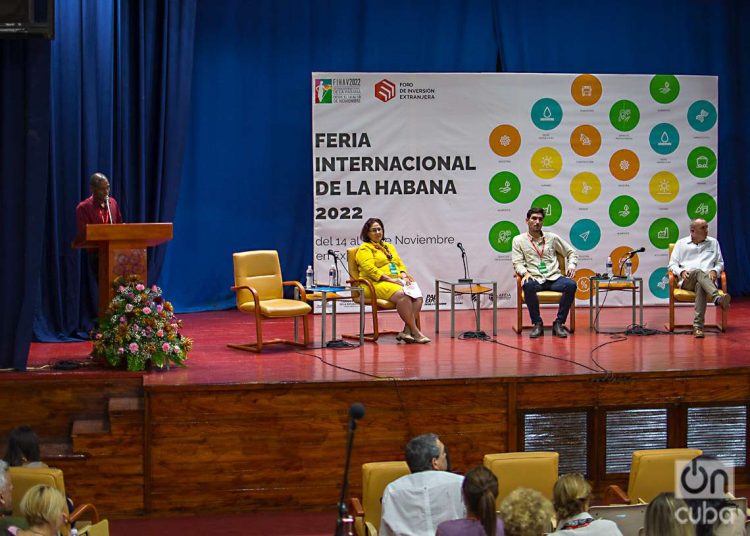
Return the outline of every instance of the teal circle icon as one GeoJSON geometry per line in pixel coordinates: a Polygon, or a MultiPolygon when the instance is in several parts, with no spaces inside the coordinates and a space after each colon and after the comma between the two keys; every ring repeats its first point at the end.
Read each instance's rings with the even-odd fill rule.
{"type": "Polygon", "coordinates": [[[490,181],[489,186],[489,192],[492,198],[497,202],[503,204],[507,204],[516,200],[520,194],[521,190],[521,186],[520,181],[514,173],[507,171],[503,171],[494,175],[490,181]]]}
{"type": "Polygon", "coordinates": [[[688,122],[692,128],[700,132],[704,132],[710,130],[716,124],[717,118],[717,112],[715,107],[711,102],[704,100],[700,100],[693,103],[689,108],[687,114],[688,122]]]}
{"type": "Polygon", "coordinates": [[[710,195],[706,193],[698,193],[690,198],[687,205],[687,211],[688,217],[692,220],[699,218],[706,220],[708,222],[712,221],[715,217],[717,212],[717,204],[715,199],[710,195]]]}
{"type": "Polygon", "coordinates": [[[679,144],[680,138],[677,129],[672,125],[668,123],[660,123],[652,129],[649,137],[649,141],[652,148],[656,153],[664,155],[670,154],[676,150],[679,144]]]}
{"type": "Polygon", "coordinates": [[[667,299],[669,296],[669,281],[666,267],[661,267],[652,272],[649,278],[649,288],[652,294],[658,298],[663,299],[667,299]]]}
{"type": "Polygon", "coordinates": [[[663,104],[670,103],[677,99],[680,92],[680,84],[678,79],[673,75],[655,75],[651,80],[649,88],[652,98],[657,102],[663,104]]]}
{"type": "Polygon", "coordinates": [[[560,220],[562,213],[562,204],[557,197],[546,194],[538,197],[532,202],[531,207],[538,207],[543,209],[545,213],[544,222],[544,226],[552,226],[560,220]]]}
{"type": "Polygon", "coordinates": [[[609,209],[609,215],[612,222],[621,227],[627,227],[635,223],[639,216],[639,204],[633,197],[625,195],[616,197],[610,204],[609,209]]]}
{"type": "Polygon", "coordinates": [[[671,218],[658,218],[650,225],[648,234],[651,242],[656,248],[664,250],[668,249],[670,243],[675,243],[679,237],[679,230],[677,225],[671,218]]]}
{"type": "Polygon", "coordinates": [[[624,132],[632,130],[638,125],[640,118],[640,112],[638,106],[633,102],[629,100],[621,100],[614,103],[611,108],[609,113],[610,121],[613,127],[618,130],[624,132]]]}
{"type": "Polygon", "coordinates": [[[551,130],[557,127],[560,123],[562,119],[563,113],[561,106],[556,100],[549,98],[542,98],[533,105],[531,111],[531,117],[532,121],[536,127],[542,130],[551,130]]]}
{"type": "Polygon", "coordinates": [[[488,239],[491,246],[494,250],[503,253],[507,253],[511,251],[512,247],[512,241],[514,237],[520,234],[518,227],[513,222],[507,221],[500,221],[493,225],[489,232],[488,239]]]}
{"type": "Polygon", "coordinates": [[[582,251],[590,250],[597,246],[601,239],[601,232],[600,228],[596,222],[590,219],[582,219],[577,221],[571,226],[570,233],[570,240],[575,249],[582,251]]]}
{"type": "Polygon", "coordinates": [[[717,157],[713,150],[704,146],[697,147],[690,152],[687,158],[687,166],[692,175],[698,178],[707,178],[715,172],[717,164],[717,157]]]}

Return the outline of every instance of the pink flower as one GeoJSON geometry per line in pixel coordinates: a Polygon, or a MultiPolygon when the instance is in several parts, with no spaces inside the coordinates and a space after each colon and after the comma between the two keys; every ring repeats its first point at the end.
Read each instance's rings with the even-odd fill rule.
{"type": "Polygon", "coordinates": [[[133,305],[129,303],[125,305],[125,309],[127,312],[131,312],[133,309],[133,305]]]}
{"type": "Polygon", "coordinates": [[[179,346],[175,345],[174,347],[173,345],[173,352],[175,353],[179,353],[180,349],[179,346]]]}
{"type": "Polygon", "coordinates": [[[121,285],[120,285],[117,290],[118,290],[118,293],[121,293],[125,291],[125,287],[121,285]]]}
{"type": "Polygon", "coordinates": [[[159,303],[156,307],[156,311],[159,313],[161,313],[163,310],[163,306],[160,304],[159,303]]]}
{"type": "Polygon", "coordinates": [[[162,344],[162,347],[161,347],[164,352],[168,352],[170,348],[170,345],[166,342],[162,344]]]}
{"type": "Polygon", "coordinates": [[[128,347],[131,353],[135,353],[137,352],[139,348],[137,343],[133,342],[131,343],[130,343],[128,347]]]}
{"type": "Polygon", "coordinates": [[[122,323],[126,323],[127,321],[127,320],[125,316],[121,316],[119,320],[121,324],[122,323]]]}
{"type": "Polygon", "coordinates": [[[158,292],[158,287],[155,285],[154,284],[151,288],[152,292],[158,292]]]}
{"type": "Polygon", "coordinates": [[[147,315],[151,313],[152,311],[150,307],[147,306],[143,308],[143,313],[147,315]]]}
{"type": "Polygon", "coordinates": [[[163,337],[164,335],[164,331],[161,329],[159,329],[156,333],[157,336],[159,337],[163,337]]]}
{"type": "Polygon", "coordinates": [[[139,284],[136,285],[136,290],[141,291],[145,290],[145,286],[144,285],[139,283],[139,284]]]}
{"type": "Polygon", "coordinates": [[[100,339],[102,338],[102,334],[101,333],[97,333],[96,335],[96,339],[100,339]]]}
{"type": "Polygon", "coordinates": [[[125,350],[123,347],[119,347],[117,351],[119,355],[120,354],[122,354],[126,351],[125,350]]]}

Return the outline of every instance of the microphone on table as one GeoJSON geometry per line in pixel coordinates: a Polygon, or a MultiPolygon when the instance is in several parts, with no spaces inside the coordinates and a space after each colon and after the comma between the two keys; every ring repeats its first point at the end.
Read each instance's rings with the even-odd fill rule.
{"type": "Polygon", "coordinates": [[[640,248],[630,251],[624,256],[620,259],[619,268],[619,278],[627,277],[623,275],[623,268],[629,259],[630,259],[634,256],[639,253],[645,252],[646,248],[641,246],[640,248]]]}
{"type": "Polygon", "coordinates": [[[641,247],[641,248],[628,252],[627,256],[629,256],[631,257],[638,253],[646,252],[645,251],[646,247],[641,247]]]}
{"type": "Polygon", "coordinates": [[[465,250],[462,243],[458,242],[457,245],[461,252],[462,259],[464,271],[464,278],[459,278],[459,283],[471,283],[473,278],[470,278],[469,273],[468,258],[465,250]]]}
{"type": "Polygon", "coordinates": [[[344,536],[351,533],[353,526],[353,518],[348,513],[345,499],[348,486],[348,478],[354,434],[356,427],[356,421],[362,418],[365,414],[365,408],[362,403],[356,402],[351,405],[349,412],[349,419],[347,447],[344,476],[342,484],[340,499],[338,506],[338,515],[336,528],[334,536],[344,536]]]}

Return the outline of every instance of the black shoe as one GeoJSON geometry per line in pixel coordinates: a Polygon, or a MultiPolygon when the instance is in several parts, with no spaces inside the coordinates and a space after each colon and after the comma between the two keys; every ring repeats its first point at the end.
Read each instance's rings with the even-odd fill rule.
{"type": "Polygon", "coordinates": [[[560,338],[567,338],[569,333],[565,326],[556,321],[552,325],[552,334],[560,338]]]}
{"type": "Polygon", "coordinates": [[[537,323],[539,324],[534,324],[534,325],[530,334],[530,338],[537,338],[544,335],[543,324],[541,323],[537,323]]]}

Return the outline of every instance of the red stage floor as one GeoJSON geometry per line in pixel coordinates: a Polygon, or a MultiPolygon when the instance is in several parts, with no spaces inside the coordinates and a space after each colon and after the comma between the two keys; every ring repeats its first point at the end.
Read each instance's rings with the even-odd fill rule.
{"type": "MultiPolygon", "coordinates": [[[[434,312],[427,310],[422,314],[424,330],[434,341],[428,345],[399,344],[392,335],[382,337],[378,342],[351,349],[304,349],[281,345],[269,346],[261,355],[227,348],[225,344],[250,342],[254,338],[253,318],[233,310],[179,315],[184,320],[184,334],[195,340],[187,367],[163,373],[152,372],[144,376],[144,385],[171,385],[349,381],[384,378],[413,379],[440,379],[583,374],[605,370],[616,372],[651,372],[656,371],[718,369],[750,366],[750,354],[746,346],[750,328],[750,299],[737,299],[732,304],[728,332],[724,334],[708,332],[702,341],[685,334],[630,335],[626,337],[595,333],[589,329],[588,308],[578,308],[576,333],[566,340],[556,339],[548,330],[543,338],[530,340],[527,332],[518,337],[510,328],[513,310],[499,310],[499,331],[495,342],[453,339],[449,335],[449,313],[441,312],[441,334],[434,334],[434,312]]],[[[64,359],[84,360],[91,349],[89,343],[35,344],[30,351],[28,364],[31,369],[64,359]]],[[[601,327],[622,329],[630,323],[630,310],[626,308],[608,308],[601,314],[601,327]]],[[[646,307],[644,321],[647,328],[663,330],[667,314],[667,307],[646,307]]],[[[286,320],[265,323],[267,336],[292,337],[292,323],[286,320]]],[[[338,315],[338,333],[356,331],[358,314],[338,315]]],[[[469,311],[457,312],[457,332],[473,329],[474,315],[469,311]]],[[[402,328],[396,313],[387,313],[381,317],[386,328],[402,328]]],[[[314,317],[311,330],[317,347],[320,335],[320,317],[314,317]]],[[[491,311],[482,311],[482,328],[491,333],[491,311]]],[[[678,313],[678,320],[685,322],[691,319],[691,308],[682,308],[678,313]]],[[[706,319],[712,322],[717,311],[710,307],[706,319]]],[[[89,367],[81,373],[103,371],[97,367],[89,367]]]]}

